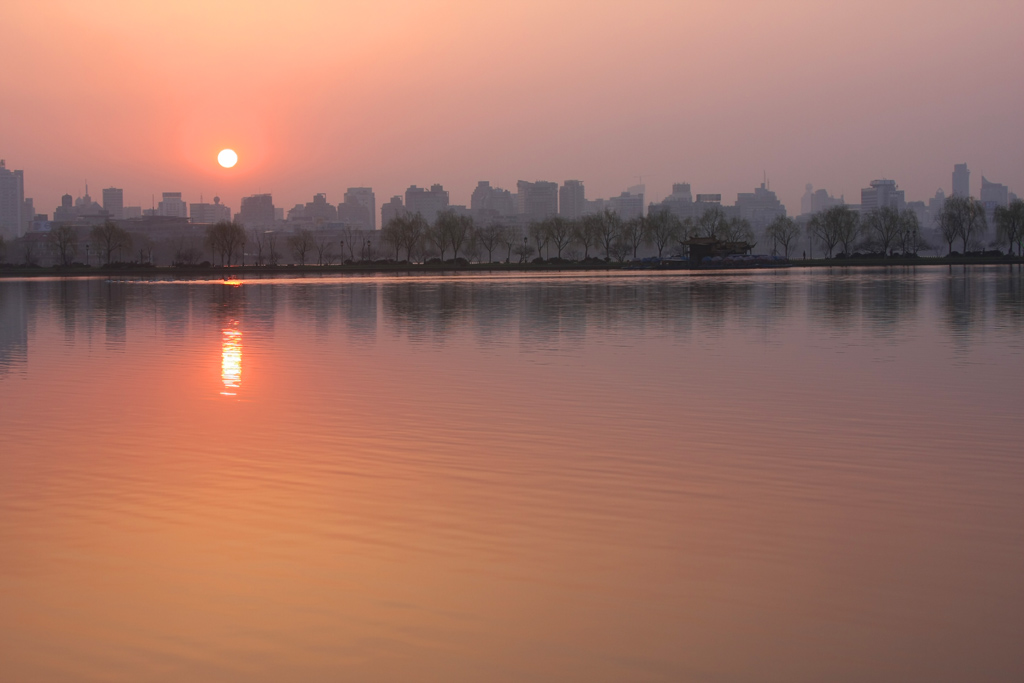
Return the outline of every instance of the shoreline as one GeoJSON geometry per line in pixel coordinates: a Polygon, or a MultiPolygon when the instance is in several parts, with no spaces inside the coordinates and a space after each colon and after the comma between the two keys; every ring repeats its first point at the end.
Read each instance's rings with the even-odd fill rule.
{"type": "Polygon", "coordinates": [[[958,265],[1024,265],[1023,257],[946,256],[936,257],[870,259],[811,259],[791,261],[780,267],[729,267],[695,268],[658,265],[650,262],[574,263],[478,263],[466,264],[444,263],[358,263],[343,265],[287,265],[267,266],[245,265],[221,266],[148,266],[128,267],[54,266],[48,267],[0,266],[0,279],[44,277],[67,277],[78,278],[102,276],[143,277],[163,277],[172,276],[186,278],[235,275],[328,274],[427,273],[482,272],[522,272],[527,273],[577,271],[582,272],[603,271],[673,271],[701,274],[774,271],[813,268],[873,268],[958,265]]]}

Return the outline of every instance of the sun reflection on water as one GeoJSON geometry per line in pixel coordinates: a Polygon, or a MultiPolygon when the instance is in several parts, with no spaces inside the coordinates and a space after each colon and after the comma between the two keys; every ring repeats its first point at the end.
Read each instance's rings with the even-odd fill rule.
{"type": "Polygon", "coordinates": [[[232,320],[222,333],[222,381],[225,389],[220,394],[227,396],[235,396],[240,386],[242,350],[242,332],[237,328],[238,322],[232,320]]]}

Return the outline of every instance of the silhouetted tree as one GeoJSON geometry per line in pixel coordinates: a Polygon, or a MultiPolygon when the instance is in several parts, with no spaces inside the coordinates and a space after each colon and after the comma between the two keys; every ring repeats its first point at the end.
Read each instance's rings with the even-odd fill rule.
{"type": "Polygon", "coordinates": [[[303,228],[288,238],[288,244],[291,249],[293,255],[299,266],[304,266],[309,255],[314,246],[315,240],[312,232],[303,228]]]}
{"type": "Polygon", "coordinates": [[[77,250],[77,236],[73,228],[68,225],[61,225],[52,229],[49,235],[50,242],[60,264],[66,266],[71,265],[77,250]]]}
{"type": "Polygon", "coordinates": [[[551,243],[556,249],[557,258],[562,259],[562,252],[574,241],[574,228],[573,223],[559,216],[554,216],[544,221],[543,226],[551,243]]]}
{"type": "Polygon", "coordinates": [[[984,207],[981,202],[973,198],[954,195],[946,199],[940,217],[940,229],[944,238],[950,246],[952,252],[952,244],[955,239],[961,239],[964,253],[968,252],[971,242],[985,233],[987,226],[984,207]]]}
{"type": "Polygon", "coordinates": [[[636,260],[638,248],[647,241],[647,234],[644,221],[640,218],[634,218],[621,223],[620,239],[630,247],[632,254],[633,260],[636,260]]]}
{"type": "Polygon", "coordinates": [[[901,227],[900,214],[899,210],[890,206],[885,206],[870,212],[862,218],[863,232],[871,243],[881,249],[883,255],[888,255],[900,236],[901,227]]]}
{"type": "Polygon", "coordinates": [[[206,244],[214,254],[219,255],[222,266],[231,265],[235,254],[241,253],[246,241],[246,235],[243,227],[239,223],[225,221],[221,221],[207,228],[206,244]]]}
{"type": "Polygon", "coordinates": [[[666,209],[662,210],[647,217],[646,222],[647,239],[656,247],[659,260],[666,246],[676,240],[683,229],[680,219],[666,209]]]}
{"type": "Polygon", "coordinates": [[[102,224],[95,226],[90,232],[90,239],[104,257],[104,264],[112,263],[112,253],[132,248],[132,237],[128,232],[112,221],[108,220],[102,224]]]}
{"type": "Polygon", "coordinates": [[[266,261],[267,265],[276,266],[279,262],[281,256],[277,246],[277,234],[273,232],[267,232],[265,233],[267,253],[266,261]]]}
{"type": "Polygon", "coordinates": [[[511,226],[501,226],[501,230],[498,235],[498,244],[506,248],[506,263],[510,263],[513,248],[522,243],[522,235],[520,230],[511,226]]]}
{"type": "Polygon", "coordinates": [[[332,242],[331,238],[326,234],[322,232],[318,232],[315,236],[314,247],[317,253],[318,262],[318,266],[329,265],[332,263],[335,257],[330,249],[332,242]]]}
{"type": "Polygon", "coordinates": [[[859,218],[855,211],[844,205],[829,208],[814,215],[808,223],[806,228],[809,238],[816,239],[825,246],[828,258],[831,258],[836,245],[842,242],[845,248],[852,249],[853,244],[859,233],[859,218]]]}
{"type": "Polygon", "coordinates": [[[777,252],[779,247],[782,247],[784,257],[788,259],[790,248],[798,238],[800,233],[800,229],[792,218],[780,215],[776,217],[766,230],[766,238],[772,241],[773,245],[773,250],[777,252]]]}
{"type": "Polygon", "coordinates": [[[997,238],[1000,242],[1008,244],[1008,251],[1012,256],[1014,244],[1017,246],[1018,255],[1024,255],[1024,214],[1024,200],[1016,199],[1005,207],[996,207],[994,217],[997,228],[997,238]]]}
{"type": "Polygon", "coordinates": [[[404,245],[407,252],[407,258],[411,263],[414,259],[414,256],[421,244],[428,229],[428,224],[419,212],[407,217],[403,225],[404,245]]]}
{"type": "Polygon", "coordinates": [[[897,244],[903,254],[911,253],[916,255],[920,249],[926,246],[921,234],[920,223],[916,213],[911,209],[905,209],[900,212],[899,221],[899,234],[897,240],[897,244]]]}
{"type": "Polygon", "coordinates": [[[529,227],[529,236],[534,242],[536,246],[536,250],[538,257],[543,258],[543,248],[548,244],[550,237],[547,227],[544,222],[532,222],[529,227]]]}
{"type": "Polygon", "coordinates": [[[593,229],[597,238],[597,242],[602,248],[604,252],[605,258],[611,258],[612,245],[619,236],[621,225],[621,221],[617,213],[609,209],[605,209],[603,212],[596,214],[589,214],[583,217],[583,221],[591,221],[593,224],[593,229]]]}
{"type": "Polygon", "coordinates": [[[404,225],[407,220],[405,216],[395,216],[382,226],[380,235],[381,243],[390,249],[394,249],[394,261],[399,261],[400,252],[404,238],[403,233],[404,225]]]}
{"type": "Polygon", "coordinates": [[[448,228],[448,222],[457,217],[452,211],[444,211],[439,213],[433,225],[427,229],[425,235],[427,242],[437,249],[441,261],[445,261],[445,253],[450,245],[450,241],[451,234],[448,228]]]}
{"type": "Polygon", "coordinates": [[[492,224],[478,228],[475,232],[475,237],[476,241],[487,253],[487,259],[488,263],[492,262],[492,256],[493,252],[501,243],[501,237],[505,227],[499,224],[492,224]]]}
{"type": "Polygon", "coordinates": [[[572,221],[573,241],[584,248],[583,259],[589,258],[589,249],[593,246],[597,246],[600,242],[601,221],[600,216],[591,214],[572,221]]]}
{"type": "Polygon", "coordinates": [[[697,220],[695,226],[695,232],[697,237],[725,239],[724,234],[727,231],[729,223],[728,218],[723,209],[718,206],[713,206],[706,209],[697,220]]]}
{"type": "Polygon", "coordinates": [[[250,240],[255,247],[256,251],[256,266],[264,266],[264,251],[266,244],[266,233],[256,228],[250,229],[250,240]]]}
{"type": "MultiPolygon", "coordinates": [[[[454,211],[449,210],[439,213],[436,223],[439,230],[445,234],[445,243],[451,246],[453,253],[453,259],[457,259],[460,251],[473,232],[473,221],[470,216],[460,215],[454,211]]],[[[442,261],[443,259],[443,248],[442,251],[442,261]]]]}

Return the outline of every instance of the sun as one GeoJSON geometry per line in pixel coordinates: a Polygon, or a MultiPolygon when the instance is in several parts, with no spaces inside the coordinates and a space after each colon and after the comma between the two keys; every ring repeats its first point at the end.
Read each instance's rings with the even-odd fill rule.
{"type": "Polygon", "coordinates": [[[222,149],[217,156],[218,163],[225,168],[230,168],[236,165],[238,160],[238,156],[234,150],[230,149],[222,149]]]}

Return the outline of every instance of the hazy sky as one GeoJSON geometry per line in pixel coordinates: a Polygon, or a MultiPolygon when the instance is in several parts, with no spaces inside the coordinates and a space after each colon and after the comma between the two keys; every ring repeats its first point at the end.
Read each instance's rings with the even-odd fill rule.
{"type": "Polygon", "coordinates": [[[952,164],[967,161],[976,194],[982,173],[1024,195],[1024,41],[1024,4],[1018,0],[831,0],[619,0],[454,0],[216,1],[40,0],[2,4],[6,61],[0,72],[0,157],[26,173],[26,195],[35,198],[37,211],[51,212],[65,190],[79,196],[87,178],[94,198],[107,186],[124,187],[126,204],[149,206],[151,194],[181,190],[189,202],[218,195],[236,211],[241,195],[272,191],[277,206],[289,207],[321,191],[337,203],[347,186],[370,185],[381,203],[411,184],[443,183],[456,203],[465,203],[479,178],[513,190],[516,180],[584,179],[588,198],[614,196],[643,177],[650,198],[662,198],[676,181],[692,182],[694,192],[722,192],[727,203],[761,182],[763,171],[793,214],[807,181],[859,203],[859,190],[875,177],[894,178],[913,200],[950,187],[952,164]],[[216,166],[216,152],[225,146],[237,149],[241,162],[229,172],[216,166]]]}

